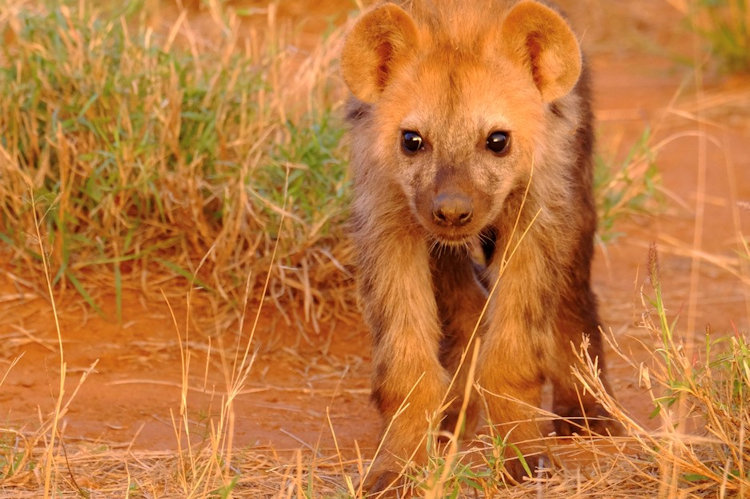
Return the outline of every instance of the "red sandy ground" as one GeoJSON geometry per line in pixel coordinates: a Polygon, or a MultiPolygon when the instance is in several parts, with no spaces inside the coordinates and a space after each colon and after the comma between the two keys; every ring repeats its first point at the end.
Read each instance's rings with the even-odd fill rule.
{"type": "MultiPolygon", "coordinates": [[[[698,189],[699,139],[692,135],[674,139],[675,134],[699,129],[697,122],[667,110],[689,70],[667,57],[633,49],[632,37],[640,36],[656,45],[680,43],[654,26],[677,26],[680,16],[664,3],[645,0],[628,10],[630,18],[621,21],[633,32],[622,46],[610,35],[600,36],[596,11],[589,17],[572,10],[581,32],[593,34],[590,42],[601,149],[625,152],[648,124],[655,129],[656,141],[673,137],[657,156],[664,189],[670,193],[662,212],[655,216],[633,219],[617,227],[627,235],[597,251],[594,278],[604,319],[624,349],[643,359],[643,343],[655,342],[639,325],[643,309],[639,291],[644,285],[648,246],[655,241],[660,249],[662,279],[670,314],[679,316],[683,331],[690,315],[691,258],[698,250],[718,258],[734,258],[739,225],[749,234],[750,211],[737,209],[737,201],[750,201],[750,157],[746,154],[750,124],[747,98],[750,82],[739,79],[707,83],[702,103],[713,102],[704,113],[705,131],[711,137],[706,146],[705,215],[699,249],[693,246],[698,189]]],[[[122,324],[115,321],[113,298],[101,297],[108,319],[101,318],[75,302],[71,290],[61,301],[60,320],[67,371],[66,393],[71,394],[81,374],[95,364],[63,419],[65,442],[154,450],[177,448],[172,417],[180,413],[181,361],[180,338],[185,345],[185,301],[175,303],[178,327],[173,322],[166,302],[130,293],[125,297],[122,324]]],[[[305,447],[331,449],[333,445],[327,414],[342,450],[351,457],[356,442],[366,453],[375,447],[380,418],[369,402],[370,346],[368,335],[357,315],[352,323],[322,324],[319,333],[287,323],[272,303],[266,305],[250,349],[257,353],[246,388],[236,401],[235,445],[282,450],[305,447]]],[[[53,313],[47,296],[20,282],[7,265],[0,275],[0,377],[10,370],[0,389],[0,426],[34,432],[53,410],[59,383],[59,358],[53,313]]],[[[237,336],[237,326],[191,326],[186,344],[190,353],[188,412],[194,441],[207,436],[209,416],[218,415],[237,336]]],[[[701,261],[694,325],[699,338],[707,323],[717,335],[749,328],[748,286],[713,262],[701,261]]],[[[610,355],[610,381],[619,400],[645,425],[652,406],[647,395],[638,388],[637,372],[620,359],[610,355]]],[[[339,2],[311,15],[310,33],[323,29],[330,14],[350,11],[348,2],[339,2]]],[[[691,88],[678,98],[675,108],[695,112],[695,91],[691,88]]],[[[280,14],[296,22],[306,11],[288,7],[280,14]]],[[[197,311],[201,324],[212,324],[210,311],[197,311]]],[[[256,308],[248,308],[246,324],[251,324],[256,308]]],[[[250,328],[243,330],[243,347],[250,328]]]]}

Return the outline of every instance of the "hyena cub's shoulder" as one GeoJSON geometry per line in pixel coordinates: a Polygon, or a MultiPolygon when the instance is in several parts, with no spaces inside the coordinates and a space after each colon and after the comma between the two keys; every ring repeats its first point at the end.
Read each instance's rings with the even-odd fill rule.
{"type": "MultiPolygon", "coordinates": [[[[601,414],[595,400],[574,383],[570,367],[576,361],[569,343],[580,344],[582,332],[590,335],[592,356],[601,355],[596,304],[589,280],[596,219],[591,188],[591,119],[579,43],[565,20],[553,9],[533,0],[445,0],[433,2],[414,0],[403,4],[383,3],[364,14],[348,35],[341,57],[342,75],[352,94],[350,102],[353,195],[352,220],[361,304],[373,337],[373,398],[388,424],[383,451],[374,469],[375,489],[387,486],[391,470],[401,468],[403,458],[426,459],[425,433],[439,424],[451,431],[461,427],[456,418],[465,386],[478,387],[464,407],[466,430],[470,431],[482,406],[487,408],[486,420],[521,449],[548,431],[530,409],[540,403],[542,381],[548,379],[554,386],[554,409],[563,419],[601,414]],[[476,380],[470,380],[459,360],[471,345],[481,313],[481,345],[476,380]],[[470,252],[479,242],[485,250],[486,268],[480,281],[470,252]],[[493,296],[481,283],[493,283],[493,296]],[[455,401],[444,410],[446,399],[455,401]]],[[[570,433],[570,427],[555,421],[557,433],[570,433]]]]}

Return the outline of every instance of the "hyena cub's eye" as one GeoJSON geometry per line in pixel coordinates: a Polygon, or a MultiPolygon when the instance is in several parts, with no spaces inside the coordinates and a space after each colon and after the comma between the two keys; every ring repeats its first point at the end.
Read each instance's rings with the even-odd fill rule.
{"type": "Polygon", "coordinates": [[[510,133],[505,131],[494,131],[488,137],[486,143],[486,147],[495,154],[501,156],[507,154],[510,149],[510,133]]]}
{"type": "Polygon", "coordinates": [[[407,130],[402,132],[402,148],[405,153],[410,154],[414,154],[424,147],[423,139],[418,133],[414,131],[409,131],[407,130]]]}

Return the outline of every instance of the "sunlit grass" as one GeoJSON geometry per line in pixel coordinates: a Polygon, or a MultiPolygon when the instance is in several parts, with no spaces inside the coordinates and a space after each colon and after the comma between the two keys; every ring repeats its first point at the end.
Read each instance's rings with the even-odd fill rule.
{"type": "Polygon", "coordinates": [[[629,149],[624,159],[617,163],[601,153],[595,157],[594,184],[596,204],[598,215],[598,239],[604,243],[612,242],[623,234],[618,231],[618,222],[632,215],[651,213],[658,204],[659,197],[660,178],[657,163],[657,152],[652,145],[652,133],[647,127],[642,134],[629,149]]]}
{"type": "Polygon", "coordinates": [[[27,234],[31,223],[30,194],[41,209],[55,287],[71,286],[97,311],[98,305],[93,290],[111,289],[117,294],[119,311],[122,287],[140,280],[147,274],[186,279],[234,304],[247,274],[257,278],[268,265],[280,215],[283,180],[290,171],[289,202],[278,262],[287,270],[275,269],[276,290],[334,287],[346,278],[319,271],[302,274],[302,268],[342,266],[336,260],[346,196],[345,161],[340,139],[343,131],[334,99],[327,97],[333,57],[322,50],[303,59],[283,50],[283,41],[259,42],[257,37],[241,36],[238,17],[228,16],[218,39],[202,40],[180,17],[169,34],[154,32],[142,16],[121,17],[97,11],[94,2],[79,2],[44,8],[28,4],[0,6],[0,30],[7,40],[0,47],[0,169],[4,178],[0,188],[0,239],[12,249],[13,262],[32,271],[39,268],[40,255],[27,234]],[[305,70],[305,78],[279,85],[278,74],[291,74],[293,65],[305,70]],[[205,266],[197,273],[196,262],[208,253],[205,266]]]}
{"type": "Polygon", "coordinates": [[[712,61],[718,65],[719,69],[729,72],[750,72],[750,3],[746,0],[693,0],[688,6],[688,18],[692,29],[702,37],[709,46],[712,57],[712,61]]]}

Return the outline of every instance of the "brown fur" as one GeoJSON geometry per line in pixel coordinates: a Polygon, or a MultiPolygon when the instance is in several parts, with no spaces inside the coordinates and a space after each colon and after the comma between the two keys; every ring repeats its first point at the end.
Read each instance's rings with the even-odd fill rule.
{"type": "MultiPolygon", "coordinates": [[[[413,455],[418,463],[426,458],[424,438],[431,424],[436,424],[450,382],[491,288],[498,281],[483,322],[477,381],[488,408],[486,420],[520,446],[548,430],[533,421],[530,406],[539,407],[544,379],[554,385],[554,410],[563,417],[581,416],[581,403],[588,416],[603,412],[589,397],[579,394],[570,370],[575,361],[570,343],[579,344],[584,332],[591,337],[591,355],[602,357],[596,299],[590,288],[590,265],[596,221],[592,192],[592,135],[588,83],[577,40],[564,20],[554,11],[534,1],[484,0],[445,0],[434,5],[416,0],[403,7],[385,3],[365,14],[352,29],[342,52],[342,74],[354,97],[350,103],[353,191],[352,220],[364,316],[373,334],[373,398],[388,425],[383,452],[376,465],[375,479],[397,469],[399,461],[413,455]],[[509,151],[497,155],[486,147],[492,132],[510,132],[509,151]],[[401,146],[404,131],[418,132],[425,146],[414,153],[401,146]],[[482,245],[487,261],[482,276],[469,248],[482,245]]],[[[449,398],[457,399],[447,411],[447,429],[454,420],[465,378],[465,368],[449,398]]],[[[469,405],[467,431],[471,430],[479,412],[476,395],[469,405]]],[[[570,432],[570,425],[556,422],[558,433],[570,432]]]]}

